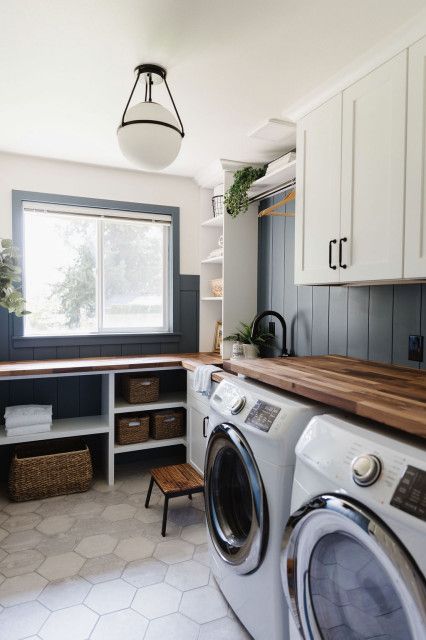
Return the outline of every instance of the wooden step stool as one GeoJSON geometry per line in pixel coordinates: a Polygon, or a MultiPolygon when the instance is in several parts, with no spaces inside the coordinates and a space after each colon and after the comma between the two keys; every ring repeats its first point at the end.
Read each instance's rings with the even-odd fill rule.
{"type": "Polygon", "coordinates": [[[151,477],[145,504],[148,509],[154,482],[155,482],[165,497],[164,505],[162,527],[161,533],[163,537],[166,535],[166,529],[168,509],[168,502],[170,498],[179,497],[186,495],[192,500],[192,494],[204,492],[204,482],[202,477],[189,463],[172,465],[151,469],[151,477]]]}

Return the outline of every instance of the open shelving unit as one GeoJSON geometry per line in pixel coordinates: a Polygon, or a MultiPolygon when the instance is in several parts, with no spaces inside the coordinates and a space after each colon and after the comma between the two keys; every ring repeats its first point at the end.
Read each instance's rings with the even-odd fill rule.
{"type": "Polygon", "coordinates": [[[107,434],[109,431],[109,424],[106,416],[87,416],[53,420],[52,426],[50,431],[18,436],[12,436],[6,435],[5,429],[1,427],[0,434],[0,445],[14,444],[59,438],[73,437],[77,436],[79,437],[97,434],[107,434]]]}
{"type": "MultiPolygon", "coordinates": [[[[213,217],[212,200],[213,195],[220,195],[226,192],[233,182],[235,172],[245,164],[225,160],[221,160],[213,174],[209,174],[208,178],[201,182],[200,213],[200,253],[201,257],[200,274],[200,340],[199,347],[201,351],[211,351],[213,347],[216,323],[221,322],[224,336],[234,333],[241,321],[250,322],[255,316],[257,309],[257,267],[258,233],[257,208],[256,204],[251,204],[247,212],[234,219],[226,213],[216,218],[213,217]],[[212,297],[210,280],[223,277],[223,294],[220,298],[212,297]],[[220,235],[223,235],[223,256],[208,258],[211,251],[217,247],[220,235]]],[[[230,357],[231,342],[223,342],[223,358],[230,357]]]]}
{"type": "Polygon", "coordinates": [[[291,180],[295,179],[296,175],[296,159],[270,173],[255,181],[250,188],[248,194],[250,200],[258,199],[261,194],[266,194],[270,191],[287,183],[291,180]]]}

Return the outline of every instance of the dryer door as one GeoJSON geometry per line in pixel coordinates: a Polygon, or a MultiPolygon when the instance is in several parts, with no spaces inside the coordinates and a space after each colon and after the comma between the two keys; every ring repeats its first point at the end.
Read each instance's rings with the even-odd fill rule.
{"type": "Polygon", "coordinates": [[[241,432],[232,425],[225,423],[215,427],[210,436],[207,449],[205,467],[205,497],[207,522],[212,542],[219,556],[239,574],[247,574],[256,570],[262,561],[267,542],[268,520],[266,496],[258,467],[248,444],[241,432]]]}
{"type": "Polygon", "coordinates": [[[356,640],[360,639],[421,640],[425,638],[426,622],[426,586],[424,578],[409,553],[382,521],[361,505],[345,497],[333,495],[322,495],[313,499],[290,517],[284,536],[281,569],[284,590],[296,625],[305,640],[356,640]]]}

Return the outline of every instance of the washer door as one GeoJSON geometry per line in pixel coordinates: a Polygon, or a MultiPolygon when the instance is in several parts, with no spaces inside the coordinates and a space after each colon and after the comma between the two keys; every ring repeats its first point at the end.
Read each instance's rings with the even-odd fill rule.
{"type": "Polygon", "coordinates": [[[315,498],[290,517],[284,536],[281,569],[284,591],[296,625],[305,640],[424,640],[426,631],[426,585],[423,576],[410,555],[392,532],[373,514],[356,502],[341,496],[323,495],[315,498]]]}
{"type": "Polygon", "coordinates": [[[261,477],[256,462],[245,438],[232,424],[224,423],[214,428],[210,436],[207,449],[205,467],[205,495],[207,523],[212,541],[219,556],[239,574],[247,574],[256,570],[262,562],[267,541],[268,519],[266,497],[261,477]]]}

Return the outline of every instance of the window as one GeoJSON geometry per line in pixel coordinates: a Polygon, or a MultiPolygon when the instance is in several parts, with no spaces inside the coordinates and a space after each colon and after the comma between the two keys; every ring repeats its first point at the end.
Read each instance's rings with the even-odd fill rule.
{"type": "Polygon", "coordinates": [[[171,330],[171,296],[172,284],[169,272],[171,261],[171,216],[68,206],[23,202],[23,275],[24,293],[30,314],[24,317],[24,336],[50,336],[61,335],[134,332],[139,333],[165,332],[171,330]]]}

